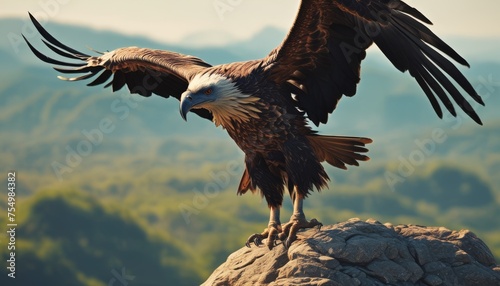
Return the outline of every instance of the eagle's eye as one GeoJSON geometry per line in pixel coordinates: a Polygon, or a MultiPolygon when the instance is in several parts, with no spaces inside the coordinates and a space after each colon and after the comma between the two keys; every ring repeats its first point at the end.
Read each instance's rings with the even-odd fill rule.
{"type": "Polygon", "coordinates": [[[207,95],[211,95],[213,91],[212,88],[207,88],[206,90],[205,88],[204,94],[207,95]]]}

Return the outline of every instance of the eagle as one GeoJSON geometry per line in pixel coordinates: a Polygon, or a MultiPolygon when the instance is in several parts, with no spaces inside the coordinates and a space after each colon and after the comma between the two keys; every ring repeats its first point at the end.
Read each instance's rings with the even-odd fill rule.
{"type": "Polygon", "coordinates": [[[343,170],[350,166],[359,166],[359,162],[368,160],[366,144],[372,143],[371,138],[321,135],[310,126],[325,124],[341,98],[354,96],[360,79],[360,66],[368,47],[375,43],[394,66],[401,72],[408,72],[417,82],[439,118],[443,117],[443,106],[452,116],[457,116],[456,105],[481,126],[481,120],[463,94],[482,105],[482,99],[452,61],[469,67],[468,62],[428,28],[432,23],[421,12],[399,0],[302,0],[294,24],[281,44],[262,59],[224,64],[213,66],[196,57],[169,51],[135,47],[125,47],[91,56],[65,45],[49,34],[30,13],[30,18],[49,49],[66,60],[62,61],[42,54],[24,37],[30,49],[40,60],[55,65],[54,70],[74,77],[58,77],[63,80],[76,81],[92,79],[88,86],[103,85],[117,91],[126,85],[131,93],[147,97],[153,94],[166,98],[173,97],[180,101],[179,110],[183,120],[191,112],[224,128],[245,155],[245,168],[236,194],[258,193],[265,198],[270,210],[270,220],[263,232],[249,235],[246,246],[266,244],[271,249],[281,242],[286,248],[293,244],[298,230],[323,226],[317,219],[307,219],[303,210],[303,200],[314,191],[319,191],[327,186],[329,178],[322,164],[324,162],[343,170]],[[286,190],[293,201],[293,213],[288,223],[281,224],[280,211],[286,190]]]}

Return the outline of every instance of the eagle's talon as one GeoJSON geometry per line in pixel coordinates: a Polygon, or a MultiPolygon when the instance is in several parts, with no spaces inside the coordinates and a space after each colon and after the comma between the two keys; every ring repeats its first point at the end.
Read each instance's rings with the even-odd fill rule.
{"type": "Polygon", "coordinates": [[[273,226],[269,226],[268,228],[269,230],[269,234],[267,238],[267,245],[270,250],[275,246],[276,246],[276,240],[278,239],[280,231],[278,227],[273,226]]]}
{"type": "Polygon", "coordinates": [[[283,232],[279,234],[280,240],[284,241],[284,245],[287,250],[291,245],[297,238],[297,232],[301,229],[313,228],[317,227],[320,231],[323,224],[316,220],[317,219],[312,219],[309,221],[306,220],[305,217],[295,218],[297,217],[292,217],[291,221],[287,223],[283,226],[283,232]]]}
{"type": "Polygon", "coordinates": [[[262,239],[259,237],[255,237],[253,241],[255,245],[255,246],[259,247],[262,243],[262,239]]]}
{"type": "Polygon", "coordinates": [[[287,236],[285,232],[282,232],[278,234],[278,239],[283,242],[284,241],[286,240],[287,236]]]}
{"type": "Polygon", "coordinates": [[[321,229],[323,226],[323,224],[318,221],[315,221],[319,224],[315,226],[318,228],[318,231],[321,231],[321,229]]]}
{"type": "Polygon", "coordinates": [[[273,224],[268,226],[261,234],[257,233],[251,235],[247,240],[245,244],[246,246],[250,248],[252,243],[256,246],[259,247],[263,244],[263,239],[267,239],[266,245],[267,245],[269,249],[271,249],[275,246],[278,245],[277,242],[278,239],[282,240],[287,236],[282,236],[281,226],[273,224]]]}
{"type": "Polygon", "coordinates": [[[294,238],[293,241],[290,237],[286,239],[284,243],[283,243],[286,250],[288,250],[293,242],[296,240],[294,238]]]}
{"type": "Polygon", "coordinates": [[[256,234],[252,234],[247,240],[245,244],[248,248],[251,248],[251,244],[252,242],[257,246],[259,246],[263,236],[262,234],[254,233],[256,234]]]}

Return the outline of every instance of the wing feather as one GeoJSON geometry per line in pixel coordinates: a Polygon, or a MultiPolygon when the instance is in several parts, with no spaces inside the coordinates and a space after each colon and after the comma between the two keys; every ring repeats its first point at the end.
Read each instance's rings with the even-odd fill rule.
{"type": "Polygon", "coordinates": [[[28,13],[31,20],[37,30],[42,36],[45,39],[49,42],[60,48],[69,52],[75,55],[81,56],[84,57],[89,57],[89,55],[82,53],[67,46],[63,44],[56,39],[46,31],[43,27],[34,17],[31,13],[28,13]]]}
{"type": "Polygon", "coordinates": [[[455,85],[460,86],[466,94],[475,101],[483,105],[483,101],[466,78],[450,60],[469,67],[466,60],[430,30],[426,25],[432,25],[431,21],[416,9],[399,0],[321,0],[315,1],[303,0],[293,26],[282,44],[270,53],[264,61],[264,66],[270,78],[279,84],[285,84],[294,95],[294,102],[299,109],[303,110],[311,121],[317,125],[327,122],[329,114],[335,110],[338,102],[343,95],[353,96],[360,79],[360,65],[366,54],[366,49],[375,43],[395,67],[402,72],[408,71],[415,79],[429,100],[437,115],[442,118],[441,102],[453,116],[458,116],[451,99],[478,124],[482,124],[479,117],[464,96],[455,85]],[[298,78],[292,76],[298,71],[302,76],[298,78]]]}
{"type": "Polygon", "coordinates": [[[87,86],[96,86],[105,83],[112,75],[113,74],[111,70],[106,70],[100,74],[95,80],[87,84],[87,86]]]}
{"type": "MultiPolygon", "coordinates": [[[[33,24],[40,34],[45,45],[58,56],[78,62],[67,62],[48,57],[38,50],[23,36],[31,51],[42,61],[56,65],[55,70],[66,74],[77,74],[73,77],[58,76],[60,80],[75,81],[85,80],[96,77],[87,86],[94,86],[103,84],[113,76],[112,80],[103,87],[111,86],[114,93],[127,85],[131,93],[139,94],[143,96],[150,96],[154,93],[165,98],[172,96],[178,99],[187,88],[190,78],[212,66],[198,58],[173,52],[134,47],[121,48],[105,53],[99,53],[99,56],[91,56],[78,51],[60,42],[44,29],[38,21],[30,14],[33,24]]],[[[212,120],[212,115],[206,109],[192,109],[193,112],[206,119],[212,120]]]]}

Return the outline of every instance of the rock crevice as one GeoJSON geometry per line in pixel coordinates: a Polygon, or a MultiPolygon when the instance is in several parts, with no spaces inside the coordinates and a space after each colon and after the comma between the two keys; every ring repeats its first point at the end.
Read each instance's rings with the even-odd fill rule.
{"type": "Polygon", "coordinates": [[[443,285],[500,285],[500,271],[491,252],[485,244],[471,232],[466,230],[452,231],[442,227],[429,227],[410,225],[400,225],[382,224],[374,220],[362,221],[358,219],[353,219],[334,225],[324,226],[321,230],[311,229],[299,233],[298,238],[287,251],[281,244],[271,250],[266,247],[244,247],[230,255],[225,263],[218,267],[203,285],[322,285],[428,285],[432,286],[443,285]]]}

